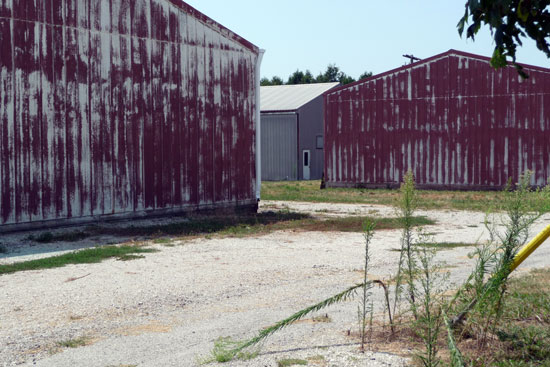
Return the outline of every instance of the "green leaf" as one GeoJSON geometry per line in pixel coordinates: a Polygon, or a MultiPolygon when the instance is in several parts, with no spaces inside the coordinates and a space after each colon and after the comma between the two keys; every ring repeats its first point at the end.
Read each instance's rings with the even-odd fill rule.
{"type": "Polygon", "coordinates": [[[490,63],[492,67],[496,69],[500,68],[505,67],[509,64],[507,64],[506,56],[502,53],[500,48],[496,47],[491,60],[490,63]]]}
{"type": "Polygon", "coordinates": [[[526,22],[528,19],[529,15],[529,11],[523,12],[522,6],[524,2],[524,0],[520,0],[517,9],[517,13],[519,18],[524,22],[526,22]]]}

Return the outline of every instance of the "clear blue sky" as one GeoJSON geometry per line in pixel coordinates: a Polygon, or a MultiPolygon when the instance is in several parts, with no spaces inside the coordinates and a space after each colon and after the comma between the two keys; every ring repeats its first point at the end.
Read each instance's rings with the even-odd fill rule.
{"type": "MultiPolygon", "coordinates": [[[[286,80],[295,69],[309,70],[315,75],[325,70],[328,63],[334,63],[343,71],[355,78],[365,71],[371,71],[376,74],[401,66],[407,61],[401,56],[406,53],[422,58],[426,58],[451,49],[455,49],[482,55],[490,56],[494,47],[487,27],[481,30],[475,42],[460,38],[456,30],[456,25],[464,10],[465,0],[398,0],[392,1],[350,0],[186,0],[189,4],[258,46],[267,51],[262,66],[262,76],[269,77],[277,75],[286,80]]],[[[534,42],[526,40],[523,47],[518,50],[518,61],[550,68],[550,60],[534,46],[534,42]]]]}

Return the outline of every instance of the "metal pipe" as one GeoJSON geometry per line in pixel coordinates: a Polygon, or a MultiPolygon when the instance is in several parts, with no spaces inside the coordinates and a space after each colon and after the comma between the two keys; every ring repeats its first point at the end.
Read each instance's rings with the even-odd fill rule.
{"type": "MultiPolygon", "coordinates": [[[[516,255],[510,267],[509,274],[516,270],[519,265],[526,259],[543,243],[550,237],[550,224],[532,240],[521,249],[516,255]]],[[[477,304],[478,300],[479,299],[475,298],[471,302],[461,313],[452,319],[449,325],[453,327],[462,322],[465,318],[469,311],[477,304]]],[[[485,285],[485,292],[486,292],[491,281],[491,278],[485,285]]]]}
{"type": "Polygon", "coordinates": [[[531,241],[520,250],[515,257],[510,270],[512,272],[527,258],[543,243],[550,237],[550,224],[531,241]]]}
{"type": "Polygon", "coordinates": [[[260,89],[261,69],[261,65],[265,49],[260,49],[256,63],[255,78],[256,88],[255,92],[256,108],[255,121],[256,119],[256,198],[258,202],[260,201],[261,191],[261,108],[260,89]]]}

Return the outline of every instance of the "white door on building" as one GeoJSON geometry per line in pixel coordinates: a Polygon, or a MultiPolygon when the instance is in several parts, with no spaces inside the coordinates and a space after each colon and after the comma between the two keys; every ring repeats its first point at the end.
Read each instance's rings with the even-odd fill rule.
{"type": "Polygon", "coordinates": [[[303,153],[303,180],[310,180],[310,161],[311,159],[310,150],[304,150],[303,153]]]}

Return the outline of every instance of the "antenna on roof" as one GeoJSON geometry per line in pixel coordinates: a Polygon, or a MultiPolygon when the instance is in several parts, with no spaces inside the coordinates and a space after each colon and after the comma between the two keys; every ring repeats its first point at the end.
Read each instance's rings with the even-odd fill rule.
{"type": "Polygon", "coordinates": [[[403,55],[403,57],[410,59],[410,64],[412,64],[416,61],[421,61],[421,59],[416,57],[413,55],[403,55]]]}

